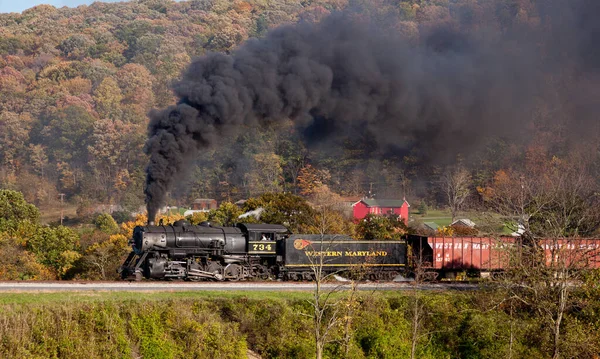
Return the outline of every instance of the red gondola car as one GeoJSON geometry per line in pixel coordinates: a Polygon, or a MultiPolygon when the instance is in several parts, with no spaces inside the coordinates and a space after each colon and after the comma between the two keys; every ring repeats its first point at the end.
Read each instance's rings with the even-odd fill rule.
{"type": "MultiPolygon", "coordinates": [[[[518,247],[514,245],[521,245],[519,238],[509,237],[430,237],[410,236],[409,243],[412,243],[413,258],[419,258],[420,264],[423,268],[438,272],[448,277],[452,277],[459,272],[468,272],[481,273],[501,271],[507,269],[511,262],[509,258],[511,254],[518,253],[518,247]]],[[[547,265],[560,262],[570,266],[582,268],[600,268],[600,239],[582,238],[575,239],[543,239],[538,242],[545,254],[547,265]]]]}

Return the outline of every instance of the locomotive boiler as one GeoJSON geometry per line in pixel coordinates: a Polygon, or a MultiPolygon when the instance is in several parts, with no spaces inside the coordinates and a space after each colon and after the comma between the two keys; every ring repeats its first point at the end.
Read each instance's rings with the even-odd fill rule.
{"type": "Polygon", "coordinates": [[[278,241],[286,237],[288,231],[284,226],[265,224],[239,224],[234,227],[213,226],[208,222],[204,222],[199,225],[192,225],[183,219],[171,225],[158,225],[138,226],[134,230],[130,243],[133,249],[119,270],[122,278],[140,280],[144,277],[150,279],[179,279],[198,280],[202,279],[225,280],[238,280],[249,277],[266,278],[278,275],[277,268],[276,248],[278,241]]]}

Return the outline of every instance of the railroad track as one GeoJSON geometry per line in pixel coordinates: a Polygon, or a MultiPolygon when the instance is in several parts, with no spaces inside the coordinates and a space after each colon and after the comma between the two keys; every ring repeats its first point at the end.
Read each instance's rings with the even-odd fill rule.
{"type": "MultiPolygon", "coordinates": [[[[43,282],[21,281],[0,282],[0,293],[19,292],[59,292],[92,291],[136,292],[183,291],[310,291],[314,289],[314,284],[309,282],[246,281],[242,282],[162,282],[154,281],[132,282],[80,281],[65,281],[43,282]]],[[[362,282],[357,285],[358,290],[402,291],[413,290],[475,290],[479,288],[478,284],[454,282],[447,282],[427,283],[416,285],[409,282],[362,282]]],[[[349,283],[345,282],[324,283],[323,287],[330,290],[338,288],[345,289],[350,287],[349,283]]]]}

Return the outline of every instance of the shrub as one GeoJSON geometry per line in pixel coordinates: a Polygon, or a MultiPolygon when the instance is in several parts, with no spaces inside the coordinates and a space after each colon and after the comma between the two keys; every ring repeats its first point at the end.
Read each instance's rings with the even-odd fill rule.
{"type": "Polygon", "coordinates": [[[420,216],[421,215],[426,215],[426,214],[428,210],[427,204],[423,201],[419,204],[418,208],[420,216]]]}
{"type": "Polygon", "coordinates": [[[108,234],[116,234],[119,230],[119,226],[115,220],[109,213],[103,213],[98,215],[94,221],[96,228],[101,231],[108,234]]]}

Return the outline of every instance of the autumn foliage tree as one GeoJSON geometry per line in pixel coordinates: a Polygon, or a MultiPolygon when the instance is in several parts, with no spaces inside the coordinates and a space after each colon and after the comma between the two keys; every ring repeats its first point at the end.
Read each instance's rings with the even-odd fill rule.
{"type": "MultiPolygon", "coordinates": [[[[383,24],[391,32],[403,34],[409,44],[443,48],[444,41],[421,44],[440,25],[450,25],[460,35],[479,34],[482,26],[499,34],[517,25],[533,33],[546,26],[539,7],[529,1],[494,0],[485,4],[475,1],[399,1],[353,2],[334,0],[310,1],[277,1],[266,2],[246,1],[144,1],[113,4],[98,3],[78,8],[39,6],[19,14],[3,14],[0,41],[0,173],[0,184],[5,188],[18,189],[37,204],[52,205],[56,193],[65,193],[67,202],[86,197],[91,202],[126,202],[129,210],[143,203],[144,170],[147,159],[143,153],[148,111],[176,103],[171,86],[193,58],[211,51],[229,53],[249,37],[263,37],[269,30],[284,24],[319,22],[330,14],[346,10],[361,16],[361,21],[383,24]]],[[[204,197],[233,201],[271,191],[285,190],[311,197],[321,185],[327,185],[331,192],[352,196],[364,195],[372,187],[381,197],[404,193],[424,197],[433,191],[422,184],[431,180],[432,168],[424,163],[418,150],[399,155],[378,147],[377,140],[367,135],[349,138],[334,145],[316,146],[301,141],[303,132],[289,119],[262,131],[248,130],[252,137],[234,151],[223,150],[243,138],[221,138],[219,150],[207,149],[189,172],[203,174],[186,179],[180,190],[173,191],[173,199],[183,206],[193,193],[202,192],[204,197]],[[257,132],[269,133],[258,139],[257,132]]],[[[529,144],[502,143],[501,139],[491,139],[484,152],[464,162],[466,168],[480,187],[508,163],[517,163],[524,150],[532,162],[539,151],[529,144]]],[[[554,102],[535,105],[533,126],[540,127],[532,138],[543,144],[549,138],[558,152],[563,151],[560,126],[549,127],[553,118],[569,117],[564,111],[577,103],[573,100],[555,108],[554,102]]],[[[551,93],[573,83],[569,66],[562,66],[545,84],[551,93]]],[[[440,197],[428,197],[431,206],[448,204],[440,197]]]]}
{"type": "Polygon", "coordinates": [[[320,187],[324,185],[326,181],[330,179],[329,173],[325,170],[321,170],[317,169],[310,164],[308,164],[300,170],[297,179],[300,190],[300,194],[307,196],[315,195],[314,194],[319,191],[320,187]]]}
{"type": "Polygon", "coordinates": [[[99,278],[103,280],[110,279],[117,279],[118,277],[116,269],[123,263],[123,258],[131,249],[128,244],[128,238],[121,234],[114,234],[105,239],[94,243],[87,248],[85,252],[84,260],[93,267],[93,271],[97,271],[99,278]]]}

